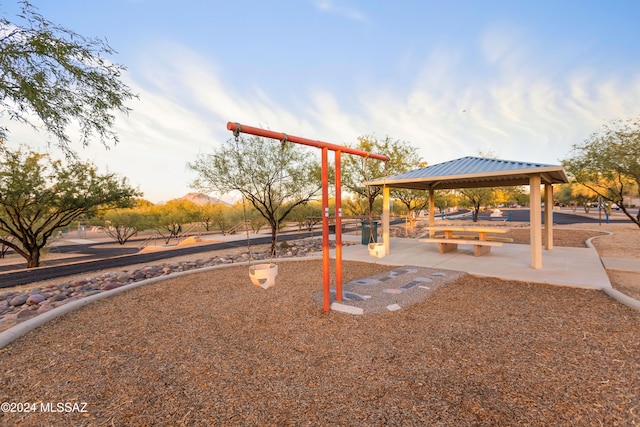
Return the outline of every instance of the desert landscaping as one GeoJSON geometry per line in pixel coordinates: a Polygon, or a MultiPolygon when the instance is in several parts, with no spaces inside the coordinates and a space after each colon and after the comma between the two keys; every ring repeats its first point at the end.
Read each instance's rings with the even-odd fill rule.
{"type": "MultiPolygon", "coordinates": [[[[317,297],[322,285],[320,260],[281,261],[277,286],[265,291],[249,284],[246,266],[236,266],[169,278],[107,298],[53,320],[0,350],[0,363],[3,367],[0,392],[3,401],[84,403],[85,413],[0,413],[0,422],[6,425],[384,425],[632,425],[640,423],[640,342],[638,338],[640,312],[617,302],[600,291],[502,280],[448,272],[434,272],[450,278],[429,290],[406,309],[379,314],[356,316],[333,312],[325,315],[317,297]]],[[[554,232],[554,245],[582,246],[589,237],[600,256],[640,259],[640,231],[632,224],[594,226],[561,226],[554,232]]],[[[344,266],[345,282],[387,274],[395,268],[381,264],[346,262],[344,266]]],[[[632,297],[640,298],[639,274],[608,270],[613,287],[632,297]]],[[[528,228],[512,229],[510,235],[516,243],[527,243],[528,228]]]]}

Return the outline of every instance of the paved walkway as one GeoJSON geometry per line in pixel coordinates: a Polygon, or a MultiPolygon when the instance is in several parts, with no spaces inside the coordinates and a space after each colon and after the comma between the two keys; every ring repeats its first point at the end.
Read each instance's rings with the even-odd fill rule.
{"type": "MultiPolygon", "coordinates": [[[[611,289],[611,284],[598,254],[594,248],[555,247],[552,251],[543,251],[542,269],[530,269],[530,246],[521,244],[506,244],[501,247],[494,247],[489,254],[474,258],[472,245],[459,245],[457,252],[440,254],[436,244],[418,242],[416,239],[392,238],[390,255],[377,259],[370,256],[366,245],[345,246],[343,250],[343,259],[378,263],[392,265],[408,265],[461,271],[480,276],[495,277],[505,279],[593,289],[611,289]]],[[[345,240],[360,241],[360,236],[345,236],[345,240]]]]}
{"type": "Polygon", "coordinates": [[[602,257],[601,259],[606,269],[611,270],[622,271],[627,272],[640,273],[640,260],[631,258],[622,258],[602,257]]]}

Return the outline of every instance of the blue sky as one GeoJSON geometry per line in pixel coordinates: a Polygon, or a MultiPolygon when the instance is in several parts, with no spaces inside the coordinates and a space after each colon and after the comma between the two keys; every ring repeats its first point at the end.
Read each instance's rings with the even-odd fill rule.
{"type": "MultiPolygon", "coordinates": [[[[118,54],[112,58],[129,69],[123,78],[141,98],[130,103],[131,115],[118,118],[116,129],[122,142],[107,152],[98,144],[77,151],[83,158],[125,176],[154,203],[186,195],[194,177],[185,166],[200,153],[209,153],[231,136],[225,126],[229,120],[338,144],[355,143],[358,135],[388,136],[410,142],[430,164],[490,151],[500,158],[555,164],[569,155],[572,145],[581,142],[608,120],[640,116],[640,1],[544,1],[448,1],[306,0],[266,1],[63,0],[31,0],[46,18],[84,35],[106,38],[118,54]]],[[[44,148],[45,137],[10,124],[12,145],[23,141],[44,148]]],[[[10,16],[16,5],[13,0],[1,2],[0,11],[10,16]]]]}

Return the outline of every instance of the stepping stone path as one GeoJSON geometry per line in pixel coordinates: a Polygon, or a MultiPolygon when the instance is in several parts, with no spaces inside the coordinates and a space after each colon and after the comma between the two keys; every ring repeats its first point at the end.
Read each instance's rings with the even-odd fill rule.
{"type": "MultiPolygon", "coordinates": [[[[467,273],[454,271],[444,271],[423,267],[406,267],[395,269],[389,272],[356,280],[343,284],[343,300],[339,303],[335,301],[336,295],[335,289],[331,291],[332,309],[350,314],[377,314],[400,310],[410,305],[423,300],[433,291],[465,275],[467,273]]],[[[322,302],[322,293],[316,293],[313,298],[318,302],[322,302]]]]}

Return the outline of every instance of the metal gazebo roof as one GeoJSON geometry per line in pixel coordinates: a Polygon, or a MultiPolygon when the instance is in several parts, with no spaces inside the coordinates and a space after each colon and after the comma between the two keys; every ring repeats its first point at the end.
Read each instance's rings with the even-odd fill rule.
{"type": "Polygon", "coordinates": [[[568,183],[568,178],[562,166],[467,156],[457,159],[398,174],[376,179],[365,183],[365,185],[378,186],[386,186],[392,188],[427,189],[451,189],[512,186],[529,185],[529,179],[531,175],[540,175],[542,184],[568,183]]]}

